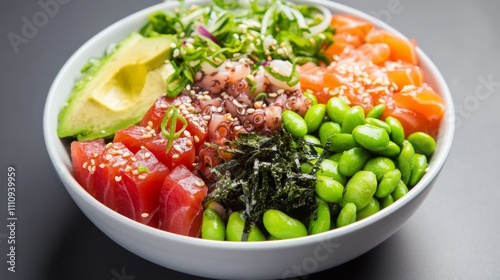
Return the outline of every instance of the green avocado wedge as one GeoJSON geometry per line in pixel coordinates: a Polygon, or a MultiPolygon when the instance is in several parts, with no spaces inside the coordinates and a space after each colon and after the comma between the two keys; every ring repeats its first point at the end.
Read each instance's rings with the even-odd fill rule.
{"type": "Polygon", "coordinates": [[[172,65],[164,63],[172,53],[171,46],[177,39],[171,35],[163,35],[147,38],[137,33],[132,33],[117,45],[113,51],[96,62],[91,62],[82,69],[84,77],[76,83],[70,97],[60,113],[57,133],[60,138],[71,137],[80,140],[90,140],[112,136],[118,130],[139,122],[148,109],[152,106],[157,98],[165,94],[166,90],[166,81],[169,75],[174,71],[172,65]]]}

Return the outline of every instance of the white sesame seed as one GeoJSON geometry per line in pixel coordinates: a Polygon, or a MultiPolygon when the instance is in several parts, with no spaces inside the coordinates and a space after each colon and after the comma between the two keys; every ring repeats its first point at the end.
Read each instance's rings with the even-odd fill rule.
{"type": "Polygon", "coordinates": [[[120,176],[115,176],[115,178],[114,178],[116,182],[120,182],[122,179],[122,177],[120,176]]]}
{"type": "Polygon", "coordinates": [[[179,155],[177,154],[175,154],[171,156],[173,157],[171,158],[175,159],[179,158],[179,155]]]}
{"type": "Polygon", "coordinates": [[[88,165],[88,162],[84,162],[82,166],[83,169],[86,169],[88,165]]]}
{"type": "Polygon", "coordinates": [[[254,108],[250,108],[248,109],[247,110],[247,114],[252,114],[256,111],[255,110],[254,108]]]}
{"type": "Polygon", "coordinates": [[[182,148],[178,145],[175,145],[173,146],[176,151],[181,152],[182,152],[182,148]]]}
{"type": "Polygon", "coordinates": [[[192,141],[188,140],[186,142],[186,146],[192,146],[192,141]]]}
{"type": "Polygon", "coordinates": [[[133,175],[138,175],[139,173],[140,172],[136,169],[132,170],[132,172],[133,175]]]}
{"type": "Polygon", "coordinates": [[[126,172],[128,172],[132,170],[132,167],[129,165],[127,165],[124,170],[126,172]]]}
{"type": "Polygon", "coordinates": [[[102,170],[103,167],[104,169],[106,165],[104,163],[100,163],[102,164],[99,164],[99,166],[102,170]]]}
{"type": "Polygon", "coordinates": [[[179,56],[179,49],[176,48],[173,52],[173,57],[175,58],[179,56]]]}
{"type": "Polygon", "coordinates": [[[149,216],[149,214],[147,213],[143,213],[142,212],[141,217],[145,218],[149,216]]]}
{"type": "Polygon", "coordinates": [[[109,142],[111,143],[106,144],[105,148],[108,149],[112,147],[113,145],[113,143],[109,142]]]}
{"type": "Polygon", "coordinates": [[[113,158],[111,154],[107,154],[105,157],[105,160],[109,161],[110,160],[113,158]]]}
{"type": "Polygon", "coordinates": [[[145,159],[150,158],[151,154],[148,152],[147,151],[144,155],[144,158],[147,158],[145,159]]]}
{"type": "Polygon", "coordinates": [[[139,174],[137,178],[140,180],[142,180],[146,179],[146,175],[142,174],[140,176],[139,174]]]}
{"type": "Polygon", "coordinates": [[[211,117],[210,115],[207,115],[203,116],[203,119],[207,121],[208,121],[212,118],[211,117]]]}
{"type": "Polygon", "coordinates": [[[194,139],[195,143],[199,143],[200,141],[199,137],[196,135],[195,134],[194,139]]]}
{"type": "Polygon", "coordinates": [[[130,160],[134,162],[138,161],[137,160],[137,158],[135,157],[131,157],[130,160]]]}

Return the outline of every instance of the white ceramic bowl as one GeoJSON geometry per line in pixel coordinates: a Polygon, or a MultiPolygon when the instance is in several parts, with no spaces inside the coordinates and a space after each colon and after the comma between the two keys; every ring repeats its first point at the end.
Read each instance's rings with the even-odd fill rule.
{"type": "MultiPolygon", "coordinates": [[[[446,111],[437,141],[437,150],[430,163],[430,170],[408,194],[388,207],[369,217],[353,224],[324,233],[290,240],[260,242],[256,243],[211,241],[182,236],[159,230],[138,223],[111,210],[89,195],[74,179],[66,143],[58,138],[56,131],[59,110],[66,101],[82,66],[93,56],[100,56],[108,46],[121,40],[131,32],[136,31],[147,21],[147,16],[155,10],[170,10],[178,3],[174,2],[165,2],[140,11],[117,22],[104,30],[85,43],[65,64],[56,77],[47,98],[44,115],[44,135],[47,149],[56,171],[67,190],[76,203],[95,225],[116,242],[133,253],[159,265],[182,272],[206,277],[236,279],[245,278],[253,279],[294,277],[304,274],[310,274],[336,266],[358,257],[381,243],[401,228],[421,204],[429,192],[449,153],[454,133],[454,109],[451,95],[444,79],[430,59],[418,48],[418,53],[421,65],[426,74],[426,79],[444,99],[446,106],[446,111]]],[[[372,22],[378,26],[397,34],[401,34],[380,21],[366,14],[343,5],[327,1],[303,0],[298,2],[325,6],[335,13],[348,13],[372,22]]],[[[206,4],[208,1],[186,1],[187,3],[206,4]]]]}

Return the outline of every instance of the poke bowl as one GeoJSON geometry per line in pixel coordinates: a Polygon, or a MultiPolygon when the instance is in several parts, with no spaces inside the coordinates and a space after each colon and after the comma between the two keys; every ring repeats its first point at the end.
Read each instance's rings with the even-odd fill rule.
{"type": "MultiPolygon", "coordinates": [[[[334,122],[336,113],[332,114],[329,119],[329,102],[332,96],[342,96],[334,100],[341,100],[343,94],[338,91],[349,90],[339,85],[328,89],[322,84],[318,90],[305,90],[304,85],[308,83],[301,78],[313,72],[315,77],[320,73],[324,73],[321,79],[326,81],[325,74],[337,65],[341,65],[348,52],[346,48],[355,49],[355,53],[359,56],[350,61],[358,62],[361,57],[366,58],[367,52],[371,61],[369,65],[382,65],[384,74],[395,61],[388,61],[399,51],[389,44],[378,44],[377,38],[386,38],[385,34],[391,34],[403,41],[410,42],[401,34],[383,22],[355,9],[334,2],[316,0],[284,1],[268,1],[278,6],[269,6],[267,10],[260,11],[264,18],[269,15],[266,23],[256,23],[252,21],[240,25],[233,25],[232,28],[252,29],[252,24],[257,24],[257,29],[267,34],[265,25],[270,25],[271,12],[282,13],[281,17],[273,17],[295,19],[294,22],[299,28],[303,28],[304,23],[311,25],[312,35],[305,34],[306,41],[312,44],[302,48],[301,52],[324,50],[333,45],[329,59],[333,65],[320,60],[309,60],[297,55],[297,64],[276,62],[275,54],[282,58],[295,55],[286,52],[291,50],[285,48],[286,44],[273,46],[272,36],[267,46],[272,52],[262,52],[262,57],[240,57],[234,40],[239,38],[231,39],[233,45],[227,46],[224,51],[231,50],[235,56],[225,62],[219,61],[218,65],[210,64],[204,68],[195,68],[207,75],[196,76],[197,72],[191,73],[178,70],[182,67],[174,62],[176,57],[198,56],[198,61],[201,53],[222,44],[220,34],[214,31],[213,26],[199,26],[193,30],[203,38],[203,44],[207,44],[207,50],[198,47],[193,53],[182,53],[183,48],[193,47],[196,41],[178,40],[166,44],[169,49],[161,54],[169,56],[170,61],[164,64],[174,66],[147,77],[155,81],[161,80],[162,87],[168,86],[161,90],[161,96],[151,97],[145,106],[149,109],[139,113],[121,114],[120,117],[140,116],[127,119],[127,125],[117,125],[112,131],[100,127],[93,132],[90,132],[89,126],[71,135],[66,135],[65,132],[74,128],[76,118],[86,112],[98,112],[89,107],[82,107],[85,102],[74,102],[76,97],[70,97],[74,92],[85,88],[94,83],[94,90],[89,92],[95,92],[105,88],[98,84],[99,80],[97,77],[102,69],[113,69],[104,65],[116,60],[113,55],[125,49],[120,43],[118,48],[115,47],[117,43],[126,41],[141,44],[142,36],[158,41],[164,39],[158,30],[169,30],[169,28],[176,25],[161,25],[158,19],[162,17],[162,13],[172,13],[184,9],[192,14],[184,18],[182,16],[177,18],[180,21],[202,16],[189,10],[193,4],[196,8],[216,5],[209,1],[186,1],[182,3],[179,2],[166,2],[144,9],[119,21],[100,32],[87,42],[70,57],[56,77],[48,94],[45,106],[43,125],[44,125],[44,137],[51,160],[57,173],[69,194],[84,214],[102,231],[117,243],[134,254],[161,266],[189,274],[210,278],[249,279],[288,278],[311,274],[340,265],[353,259],[376,247],[400,229],[417,210],[431,190],[445,162],[451,147],[455,123],[452,97],[445,80],[439,71],[422,50],[414,46],[414,53],[410,53],[410,58],[415,60],[413,66],[396,60],[400,63],[413,69],[417,69],[416,76],[410,76],[411,83],[415,83],[414,79],[421,79],[418,85],[397,85],[397,83],[389,83],[390,91],[406,92],[407,99],[400,99],[398,104],[411,104],[418,88],[432,89],[435,94],[426,91],[427,96],[431,96],[429,100],[418,100],[419,106],[430,106],[432,114],[440,114],[439,116],[420,126],[418,119],[416,122],[407,121],[404,118],[409,115],[394,110],[387,112],[392,104],[387,101],[380,101],[386,97],[365,95],[359,101],[363,121],[348,130],[341,119],[339,127],[341,134],[348,134],[357,144],[343,150],[333,150],[338,157],[335,160],[336,169],[347,150],[370,150],[365,159],[363,165],[370,159],[384,156],[392,157],[392,161],[399,169],[396,169],[398,182],[406,177],[407,188],[403,195],[396,195],[394,187],[386,196],[379,193],[374,188],[369,198],[362,201],[351,194],[361,192],[355,189],[358,187],[349,187],[352,178],[357,177],[357,173],[370,174],[377,185],[384,179],[386,174],[381,174],[381,178],[376,178],[377,175],[360,166],[356,171],[341,169],[342,184],[341,197],[333,199],[328,211],[336,211],[332,208],[332,203],[338,207],[336,217],[330,226],[329,220],[327,230],[311,230],[322,226],[311,222],[311,220],[319,219],[319,212],[314,211],[314,216],[309,215],[303,228],[306,231],[305,235],[291,233],[289,236],[278,231],[275,234],[273,228],[266,226],[266,220],[277,217],[278,220],[283,212],[276,210],[272,213],[269,211],[264,214],[272,218],[261,217],[257,223],[247,227],[248,223],[243,221],[238,237],[246,241],[255,238],[256,242],[241,242],[228,241],[234,239],[226,228],[222,230],[223,240],[211,240],[216,238],[204,238],[205,221],[204,211],[209,209],[221,216],[229,215],[229,220],[234,213],[243,213],[240,217],[250,217],[249,209],[257,209],[258,202],[245,202],[243,198],[236,205],[244,205],[239,209],[227,209],[229,204],[227,197],[211,205],[208,200],[202,200],[210,195],[210,192],[217,194],[211,197],[214,199],[220,198],[225,191],[218,192],[205,186],[203,197],[197,198],[200,209],[190,214],[188,222],[186,216],[181,216],[180,218],[164,217],[175,210],[169,209],[167,198],[159,198],[160,207],[156,201],[155,213],[144,210],[149,207],[146,203],[136,205],[133,196],[127,191],[134,187],[138,188],[133,182],[146,181],[146,173],[155,171],[164,172],[156,192],[171,193],[172,189],[165,190],[165,173],[179,168],[172,164],[178,160],[178,156],[167,156],[164,169],[155,169],[153,166],[132,165],[132,161],[128,163],[136,168],[135,178],[140,181],[129,180],[129,186],[122,182],[125,181],[125,173],[102,173],[101,176],[108,176],[113,183],[123,183],[121,192],[117,186],[116,197],[113,192],[113,203],[109,204],[109,193],[99,195],[100,185],[93,183],[87,187],[88,179],[82,178],[81,169],[91,175],[108,166],[102,161],[95,163],[94,159],[75,163],[77,154],[75,148],[79,143],[101,139],[101,149],[115,149],[114,152],[123,156],[123,151],[116,147],[118,142],[113,142],[120,133],[123,140],[130,136],[123,133],[132,127],[140,129],[142,135],[138,138],[156,137],[153,122],[160,137],[164,137],[161,143],[168,142],[162,147],[165,152],[165,145],[173,141],[174,144],[167,147],[167,152],[183,149],[185,146],[195,145],[197,153],[204,148],[196,145],[198,141],[193,141],[197,135],[185,128],[192,123],[181,117],[183,123],[176,119],[178,114],[183,114],[183,108],[177,109],[158,103],[159,98],[173,97],[168,94],[181,91],[187,98],[190,94],[203,102],[204,96],[221,95],[222,90],[213,93],[211,88],[201,88],[200,95],[190,93],[196,86],[184,81],[197,81],[196,87],[203,83],[205,77],[214,77],[221,73],[221,64],[227,71],[247,63],[262,64],[259,71],[268,71],[269,75],[265,77],[268,86],[282,85],[279,89],[266,87],[267,95],[263,97],[256,93],[252,104],[255,105],[257,99],[267,100],[267,98],[273,102],[260,102],[259,108],[245,108],[247,115],[260,109],[279,107],[280,118],[278,124],[264,125],[261,131],[265,137],[275,137],[276,132],[269,132],[270,127],[285,131],[295,140],[289,142],[290,147],[305,146],[301,151],[318,155],[315,162],[329,161],[330,143],[333,146],[335,143],[327,141],[327,147],[325,141],[311,144],[311,142],[300,142],[304,136],[319,128],[311,129],[315,120],[307,117],[310,108],[321,108],[324,111],[317,126],[324,124],[325,122],[334,122]],[[379,36],[372,35],[374,42],[356,45],[347,39],[360,34],[350,33],[346,37],[336,36],[332,31],[330,35],[322,35],[323,30],[329,30],[331,21],[333,23],[332,16],[343,15],[343,22],[361,23],[369,26],[368,29],[356,29],[363,31],[377,30],[379,36]],[[412,143],[411,154],[425,154],[421,157],[425,162],[424,168],[420,168],[420,174],[417,181],[410,177],[415,170],[410,163],[404,162],[400,154],[407,152],[412,143]],[[314,6],[316,20],[301,22],[295,4],[314,6]],[[387,116],[402,116],[398,125],[405,124],[406,136],[395,136],[394,128],[390,122],[384,122],[387,116]],[[290,95],[291,88],[301,93],[287,111],[287,99],[280,106],[272,106],[278,102],[276,95],[290,95]],[[365,139],[372,136],[373,133],[382,131],[391,137],[386,140],[385,148],[374,147],[375,144],[365,139]],[[418,142],[413,142],[411,136],[420,133],[417,128],[425,128],[426,143],[433,142],[428,145],[418,146],[418,142]],[[148,119],[145,122],[142,117],[152,111],[156,103],[158,108],[162,107],[164,115],[156,119],[148,119]],[[76,108],[81,111],[67,120],[61,117],[66,108],[76,108]],[[374,110],[363,110],[363,102],[369,103],[371,109],[381,103],[385,114],[374,110]],[[388,142],[396,143],[397,155],[390,155],[382,151],[387,151],[388,142]],[[83,78],[84,84],[75,81],[82,81],[82,67],[86,66],[85,69],[95,74],[92,78],[83,78]],[[175,140],[185,136],[193,140],[181,147],[175,144],[175,140]],[[360,213],[371,202],[377,203],[376,210],[369,213],[366,210],[364,214],[360,213]],[[358,215],[358,219],[348,217],[347,205],[354,207],[354,213],[358,215]],[[257,235],[252,235],[250,227],[262,228],[257,235]],[[96,57],[103,57],[104,52],[106,57],[109,57],[96,62],[91,60],[96,57]],[[370,55],[376,54],[384,57],[382,62],[370,55]],[[131,37],[130,34],[140,31],[142,35],[131,37]],[[289,67],[284,73],[278,73],[282,67],[289,67]],[[344,44],[344,48],[335,51],[336,46],[344,44]],[[181,125],[184,133],[175,133],[181,125]],[[176,76],[177,79],[166,78],[163,75],[176,76]],[[61,123],[67,125],[68,129],[61,129],[61,123]],[[179,234],[176,230],[184,230],[185,234],[179,234]],[[155,24],[151,24],[152,19],[157,19],[155,24]],[[293,78],[301,75],[300,81],[293,78]],[[298,125],[296,121],[296,115],[299,116],[298,125]],[[369,125],[367,119],[373,119],[369,125]],[[197,226],[193,232],[193,223],[197,226]],[[299,126],[304,122],[305,128],[299,126]],[[379,122],[391,124],[387,126],[379,122]],[[102,138],[94,137],[101,134],[102,138]]],[[[225,171],[211,169],[205,170],[188,167],[197,165],[191,161],[186,168],[195,175],[197,181],[194,183],[201,186],[213,183],[217,191],[217,183],[226,180],[226,185],[233,185],[229,180],[235,177],[224,177],[225,171]],[[207,179],[211,175],[218,178],[215,182],[207,179]]],[[[137,73],[152,73],[150,64],[127,74],[111,75],[113,79],[120,79],[120,87],[140,88],[134,91],[139,97],[144,87],[145,79],[137,84],[132,81],[137,73]]],[[[215,154],[223,158],[221,161],[227,163],[236,157],[227,143],[237,143],[237,142],[207,142],[206,145],[215,151],[215,154]]],[[[219,103],[211,107],[210,115],[200,115],[200,120],[212,121],[216,112],[225,110],[238,112],[242,102],[230,98],[232,104],[237,107],[226,108],[219,103]]],[[[149,162],[150,157],[155,158],[156,155],[153,150],[145,152],[142,150],[151,149],[149,144],[135,144],[130,153],[141,157],[139,162],[149,162]]],[[[106,108],[129,106],[122,103],[109,101],[114,95],[109,93],[96,97],[92,97],[92,104],[105,104],[106,108]],[[113,105],[105,104],[107,101],[113,105]]],[[[313,177],[316,183],[310,183],[312,201],[315,203],[317,196],[323,199],[321,193],[318,193],[318,182],[325,176],[313,177]]],[[[376,83],[375,79],[370,80],[370,73],[363,72],[362,68],[360,76],[365,84],[362,84],[364,88],[376,83]]],[[[246,81],[248,89],[259,75],[245,72],[240,80],[246,81]]],[[[246,129],[248,131],[255,129],[254,126],[245,126],[242,119],[241,122],[230,126],[234,130],[246,129]]],[[[101,123],[111,118],[109,110],[102,115],[87,118],[99,121],[101,123]]],[[[179,184],[184,178],[168,174],[170,185],[179,184]]],[[[301,36],[296,37],[292,33],[290,37],[283,36],[285,42],[301,42],[301,36]]],[[[342,104],[350,105],[345,111],[355,114],[353,109],[355,104],[351,104],[347,96],[342,104]]],[[[335,76],[343,71],[355,72],[360,69],[352,69],[348,67],[342,70],[336,69],[335,76]]],[[[133,57],[138,62],[145,57],[135,57],[133,53],[124,53],[123,57],[133,57]]],[[[144,46],[142,48],[158,53],[158,46],[144,46]]],[[[124,164],[117,167],[117,172],[124,172],[125,167],[132,169],[130,166],[124,164]]],[[[245,139],[244,134],[235,133],[234,139],[224,139],[233,141],[234,139],[245,139]]],[[[239,1],[259,10],[259,7],[249,5],[258,1],[239,1]]],[[[424,114],[418,109],[409,113],[411,116],[424,114]]],[[[312,162],[310,166],[315,172],[320,168],[312,162]]],[[[214,78],[206,83],[215,88],[214,78]]],[[[239,121],[230,115],[226,121],[239,121]]],[[[240,185],[248,186],[244,179],[240,180],[240,185]]],[[[228,217],[222,218],[229,228],[228,217]]],[[[182,198],[191,201],[195,201],[194,197],[182,198]]],[[[124,69],[128,66],[120,65],[115,68],[124,69]]],[[[97,162],[97,152],[91,152],[97,162]]],[[[137,196],[144,195],[144,192],[133,193],[137,196]]],[[[247,164],[248,157],[240,163],[247,164]]],[[[286,221],[293,223],[298,220],[292,219],[286,221]]],[[[210,131],[210,123],[204,129],[210,131]]],[[[199,159],[193,150],[193,158],[199,159]]],[[[308,203],[306,200],[300,200],[304,205],[308,203]]],[[[250,181],[256,184],[262,180],[250,181]]],[[[111,157],[109,153],[102,158],[111,157]]],[[[363,180],[361,184],[370,185],[363,180]]],[[[263,44],[267,36],[262,37],[263,44]]],[[[314,88],[314,85],[308,86],[308,89],[314,88]]],[[[283,180],[293,177],[291,174],[283,180]]],[[[235,8],[227,3],[228,8],[235,8]]],[[[294,43],[297,50],[299,43],[294,43]]],[[[241,197],[242,193],[238,193],[237,197],[241,197]]],[[[207,9],[202,11],[207,12],[212,9],[207,9]]],[[[109,89],[107,92],[117,92],[109,89]]],[[[141,103],[137,100],[131,103],[141,103]]],[[[309,171],[300,170],[307,174],[309,171]]],[[[328,195],[324,195],[328,202],[328,195]]],[[[188,37],[189,34],[181,34],[188,37]]],[[[101,177],[101,181],[107,181],[101,177]]]]}

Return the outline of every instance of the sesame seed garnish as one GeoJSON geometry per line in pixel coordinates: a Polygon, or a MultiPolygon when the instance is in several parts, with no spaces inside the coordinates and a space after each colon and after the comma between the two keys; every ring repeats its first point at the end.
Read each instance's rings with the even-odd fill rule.
{"type": "Polygon", "coordinates": [[[105,148],[108,149],[112,147],[113,145],[113,143],[109,142],[111,143],[106,144],[105,148]]]}
{"type": "Polygon", "coordinates": [[[105,168],[106,165],[104,163],[100,163],[102,164],[99,164],[99,166],[101,169],[105,168]]]}
{"type": "Polygon", "coordinates": [[[109,161],[113,158],[111,154],[107,154],[105,157],[105,160],[109,161]]]}
{"type": "Polygon", "coordinates": [[[173,146],[176,151],[181,152],[182,152],[182,148],[178,145],[175,145],[173,146]]]}
{"type": "Polygon", "coordinates": [[[83,169],[86,169],[88,165],[88,162],[84,162],[82,166],[83,169]]]}
{"type": "Polygon", "coordinates": [[[130,152],[124,152],[122,156],[125,158],[130,156],[130,152]]]}
{"type": "Polygon", "coordinates": [[[126,172],[128,172],[132,170],[132,167],[129,165],[127,165],[124,170],[126,172]]]}
{"type": "Polygon", "coordinates": [[[172,42],[170,45],[170,47],[174,49],[175,48],[177,47],[175,43],[172,42]]]}
{"type": "Polygon", "coordinates": [[[95,158],[98,157],[99,154],[97,153],[93,153],[93,157],[95,158]]]}
{"type": "Polygon", "coordinates": [[[138,175],[139,173],[140,172],[136,169],[132,170],[132,172],[133,175],[138,175]]]}
{"type": "Polygon", "coordinates": [[[200,187],[204,186],[204,182],[202,181],[196,181],[195,184],[196,186],[200,187]]]}
{"type": "Polygon", "coordinates": [[[179,155],[177,154],[175,154],[171,156],[173,157],[171,158],[175,159],[179,158],[179,155]]]}
{"type": "Polygon", "coordinates": [[[150,157],[152,155],[148,152],[147,151],[144,155],[144,159],[145,157],[146,159],[150,157]]]}
{"type": "Polygon", "coordinates": [[[131,161],[136,162],[137,160],[137,158],[133,156],[130,158],[131,161]]]}
{"type": "Polygon", "coordinates": [[[211,117],[210,115],[207,115],[203,116],[203,119],[207,121],[208,121],[212,118],[211,117]]]}
{"type": "Polygon", "coordinates": [[[192,141],[188,140],[186,142],[186,146],[192,146],[192,141]]]}
{"type": "Polygon", "coordinates": [[[141,174],[140,176],[139,174],[137,178],[140,180],[142,180],[146,179],[146,175],[145,174],[141,174]]]}
{"type": "Polygon", "coordinates": [[[169,108],[168,107],[168,105],[162,103],[161,105],[160,103],[160,108],[165,109],[169,108]]]}
{"type": "Polygon", "coordinates": [[[147,213],[143,213],[142,212],[141,217],[145,218],[149,216],[149,214],[147,213]]]}
{"type": "Polygon", "coordinates": [[[158,141],[162,144],[167,140],[163,138],[158,141]]]}
{"type": "Polygon", "coordinates": [[[118,165],[120,166],[123,166],[127,164],[127,161],[125,160],[120,162],[119,163],[118,165]]]}
{"type": "Polygon", "coordinates": [[[187,130],[184,130],[183,134],[187,137],[191,137],[191,133],[187,130]]]}
{"type": "Polygon", "coordinates": [[[115,180],[116,182],[120,182],[122,179],[122,177],[120,176],[115,176],[115,180]]]}
{"type": "Polygon", "coordinates": [[[195,134],[194,139],[195,143],[199,143],[200,141],[199,137],[196,135],[195,134]]]}

